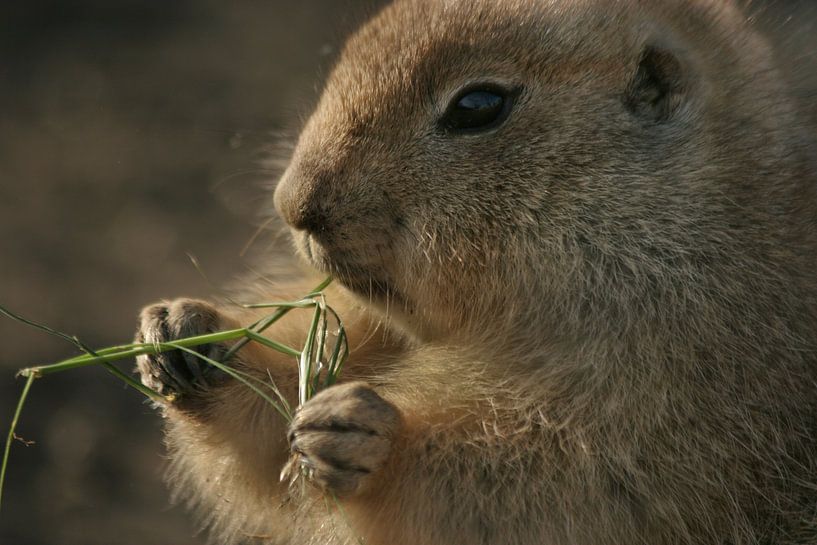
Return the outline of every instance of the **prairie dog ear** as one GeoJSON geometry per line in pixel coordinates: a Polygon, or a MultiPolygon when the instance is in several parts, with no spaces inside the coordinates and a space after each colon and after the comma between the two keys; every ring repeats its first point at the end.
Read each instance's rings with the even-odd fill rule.
{"type": "Polygon", "coordinates": [[[689,76],[683,63],[677,54],[668,48],[652,44],[646,44],[643,49],[635,71],[625,91],[624,102],[626,106],[634,115],[647,121],[662,123],[670,121],[687,98],[689,87],[689,76]]]}

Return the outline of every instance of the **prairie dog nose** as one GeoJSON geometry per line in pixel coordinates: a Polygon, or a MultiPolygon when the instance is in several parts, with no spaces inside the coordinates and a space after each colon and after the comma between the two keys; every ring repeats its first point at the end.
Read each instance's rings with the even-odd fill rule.
{"type": "Polygon", "coordinates": [[[294,229],[305,230],[312,232],[323,232],[328,226],[329,220],[325,198],[326,191],[320,189],[324,183],[317,180],[306,181],[295,171],[288,169],[282,177],[275,191],[274,198],[274,206],[282,218],[294,229]]]}

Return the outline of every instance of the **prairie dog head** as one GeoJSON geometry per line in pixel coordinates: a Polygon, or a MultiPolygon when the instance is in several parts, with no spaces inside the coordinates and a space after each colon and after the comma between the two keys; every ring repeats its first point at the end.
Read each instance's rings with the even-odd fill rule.
{"type": "Polygon", "coordinates": [[[461,335],[498,337],[514,331],[515,337],[588,335],[605,324],[628,328],[632,319],[661,320],[667,306],[695,302],[694,289],[710,289],[761,245],[744,226],[773,218],[780,194],[764,180],[765,203],[754,203],[763,173],[780,169],[784,146],[776,129],[789,115],[776,99],[777,92],[764,50],[728,2],[709,0],[616,1],[612,0],[398,0],[361,29],[347,44],[275,193],[275,207],[292,228],[299,253],[316,268],[330,272],[352,291],[385,307],[414,334],[428,338],[461,335]]]}

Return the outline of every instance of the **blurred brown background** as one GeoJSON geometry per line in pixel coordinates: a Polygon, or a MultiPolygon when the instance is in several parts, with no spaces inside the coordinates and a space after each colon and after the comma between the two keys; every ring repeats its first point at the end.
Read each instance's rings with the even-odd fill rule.
{"type": "MultiPolygon", "coordinates": [[[[139,307],[158,298],[182,295],[205,296],[213,290],[190,263],[187,253],[193,253],[214,285],[225,285],[259,260],[239,255],[259,224],[258,216],[276,173],[262,164],[270,149],[283,149],[316,99],[320,84],[344,36],[376,8],[379,0],[250,1],[40,0],[29,2],[2,2],[0,9],[0,304],[76,336],[92,347],[130,341],[139,307]]],[[[161,478],[163,462],[159,419],[140,397],[99,368],[89,368],[37,380],[17,432],[35,445],[14,444],[0,521],[0,545],[203,544],[188,513],[171,505],[161,478]]],[[[815,113],[815,73],[817,1],[754,2],[759,24],[768,31],[797,86],[797,94],[815,113]]],[[[77,353],[70,346],[0,317],[0,427],[4,435],[23,381],[12,378],[17,367],[53,362],[77,353]]],[[[254,248],[256,254],[272,243],[273,234],[264,234],[254,248]]]]}

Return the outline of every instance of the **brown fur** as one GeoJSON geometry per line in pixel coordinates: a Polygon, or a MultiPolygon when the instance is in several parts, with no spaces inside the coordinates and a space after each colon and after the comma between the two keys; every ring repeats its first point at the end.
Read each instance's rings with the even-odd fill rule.
{"type": "MultiPolygon", "coordinates": [[[[240,385],[223,379],[166,410],[175,490],[198,507],[204,521],[225,542],[406,544],[638,544],[801,545],[817,543],[817,185],[799,123],[766,45],[736,8],[724,0],[401,0],[387,8],[348,42],[276,192],[276,208],[291,226],[299,252],[316,268],[333,273],[340,282],[327,296],[346,321],[354,346],[345,379],[367,383],[336,386],[308,403],[290,433],[298,449],[314,462],[317,483],[338,496],[342,510],[319,493],[291,496],[277,478],[289,451],[285,424],[263,401],[240,385]],[[492,132],[459,137],[441,133],[435,125],[453,94],[470,82],[485,80],[523,87],[508,120],[492,132]],[[638,69],[646,57],[664,71],[670,90],[655,102],[638,69]]],[[[235,365],[272,378],[293,398],[297,376],[292,362],[256,347],[243,350],[235,365]]],[[[304,340],[302,317],[269,333],[294,345],[304,340]]],[[[146,313],[141,330],[157,332],[157,316],[180,323],[172,308],[146,313]]],[[[312,280],[280,286],[273,298],[299,296],[311,288],[312,280]]],[[[145,360],[139,363],[147,381],[166,363],[145,360]]],[[[252,318],[225,308],[225,314],[247,324],[252,318]]],[[[202,316],[215,309],[201,302],[202,316]]]]}

